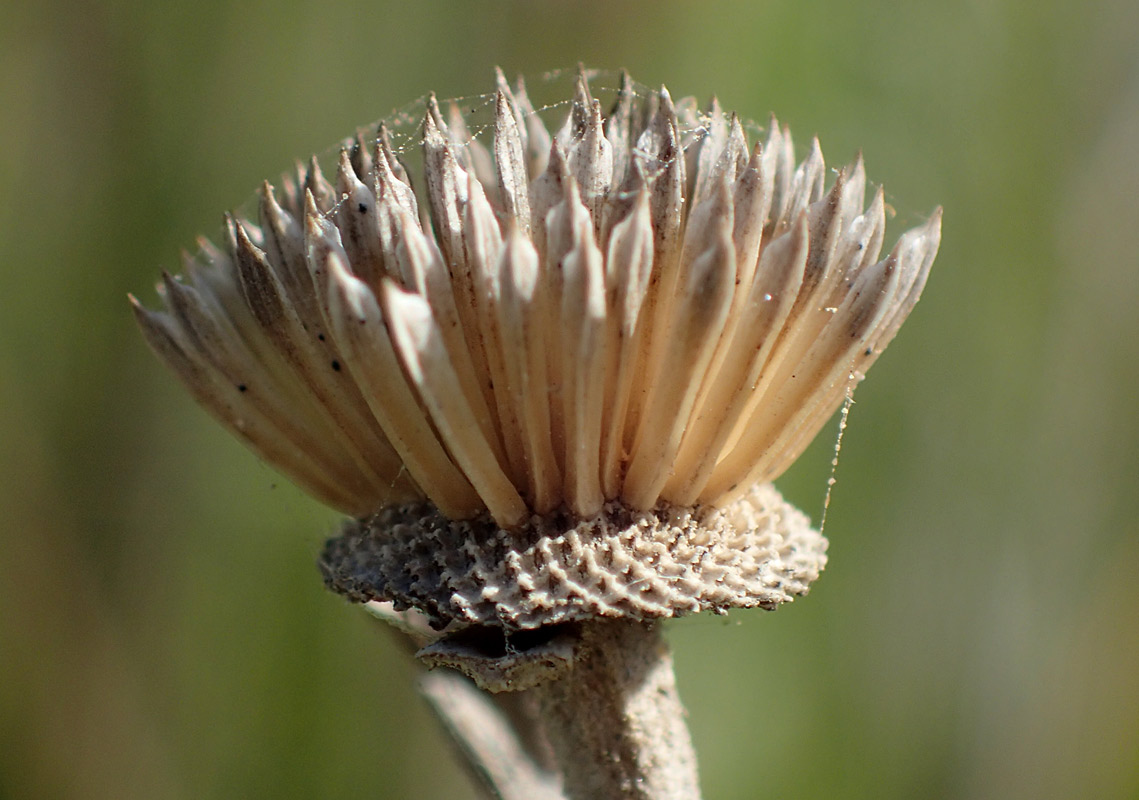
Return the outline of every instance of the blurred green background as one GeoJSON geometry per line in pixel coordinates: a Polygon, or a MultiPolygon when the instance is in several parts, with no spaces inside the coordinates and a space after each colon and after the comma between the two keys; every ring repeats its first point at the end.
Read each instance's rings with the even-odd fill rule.
{"type": "MultiPolygon", "coordinates": [[[[898,210],[890,238],[944,204],[944,244],[922,304],[856,397],[828,522],[832,563],[809,597],[777,612],[688,619],[669,626],[708,798],[1139,798],[1139,126],[1139,3],[1123,0],[661,2],[230,2],[17,2],[4,7],[0,45],[0,798],[471,797],[442,737],[411,687],[412,666],[377,624],[323,590],[313,560],[337,519],[279,479],[201,413],[146,349],[127,311],[128,290],[149,298],[155,276],[267,177],[432,89],[447,97],[489,91],[495,63],[514,75],[570,66],[628,67],[639,81],[722,102],[762,122],[774,110],[804,145],[815,132],[834,166],[863,150],[870,174],[898,210]]],[[[817,520],[834,439],[828,432],[779,485],[817,520]]]]}

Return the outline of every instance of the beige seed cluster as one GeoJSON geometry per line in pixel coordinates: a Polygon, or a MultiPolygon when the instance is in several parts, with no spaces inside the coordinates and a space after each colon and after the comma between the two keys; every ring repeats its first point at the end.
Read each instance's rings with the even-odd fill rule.
{"type": "Polygon", "coordinates": [[[660,507],[726,506],[779,475],[798,456],[895,334],[919,298],[939,243],[940,212],[904,235],[883,259],[886,206],[879,188],[868,204],[862,159],[838,171],[831,187],[817,141],[798,165],[789,131],[772,120],[764,140],[751,145],[737,117],[639,88],[623,77],[606,115],[582,72],[562,127],[548,130],[520,82],[512,88],[499,74],[492,124],[484,131],[467,124],[462,108],[426,101],[420,165],[405,159],[384,127],[344,145],[331,182],[313,160],[279,189],[263,185],[257,221],[227,217],[225,241],[185,260],[185,277],[163,279],[163,310],[134,309],[150,345],[207,409],[262,456],[319,499],[356,517],[426,500],[450,520],[490,517],[501,529],[518,529],[556,512],[587,520],[615,504],[637,513],[660,507]]]}

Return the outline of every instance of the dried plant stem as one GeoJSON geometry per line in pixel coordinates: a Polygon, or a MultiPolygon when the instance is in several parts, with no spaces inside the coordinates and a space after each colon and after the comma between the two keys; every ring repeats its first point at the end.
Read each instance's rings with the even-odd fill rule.
{"type": "Polygon", "coordinates": [[[469,679],[450,669],[440,669],[422,676],[419,682],[420,690],[455,743],[463,764],[486,795],[494,800],[565,800],[557,773],[539,762],[527,746],[535,742],[523,739],[528,720],[507,713],[506,705],[511,696],[492,695],[477,688],[469,679]]]}
{"type": "MultiPolygon", "coordinates": [[[[448,648],[448,662],[471,677],[445,667],[423,675],[419,688],[454,741],[464,764],[490,799],[503,800],[699,800],[696,761],[676,686],[671,656],[656,624],[624,620],[584,622],[573,629],[573,662],[556,677],[526,690],[512,691],[501,685],[500,666],[489,663],[486,654],[472,647],[469,658],[463,658],[461,646],[448,648]],[[476,683],[507,689],[494,694],[477,688],[476,683]]],[[[524,672],[526,660],[544,661],[545,651],[541,645],[533,653],[513,651],[507,657],[524,672]]],[[[424,640],[405,628],[419,644],[424,640]]],[[[384,619],[390,615],[370,608],[384,619]]]]}
{"type": "Polygon", "coordinates": [[[676,686],[671,656],[656,625],[624,620],[591,622],[582,626],[581,656],[563,679],[547,682],[531,690],[538,695],[541,719],[561,769],[567,798],[605,800],[632,798],[639,800],[693,800],[699,797],[696,760],[676,686]]]}

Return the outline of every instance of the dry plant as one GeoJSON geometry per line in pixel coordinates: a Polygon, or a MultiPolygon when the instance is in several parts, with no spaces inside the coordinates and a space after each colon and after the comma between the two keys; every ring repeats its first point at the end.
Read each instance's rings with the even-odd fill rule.
{"type": "Polygon", "coordinates": [[[697,798],[696,762],[658,620],[694,612],[744,607],[772,608],[806,592],[825,564],[826,540],[771,485],[812,440],[892,339],[920,296],[940,241],[940,210],[881,257],[887,210],[880,187],[868,205],[862,159],[838,171],[830,187],[818,141],[798,165],[790,132],[772,119],[764,133],[723,110],[581,69],[570,100],[535,109],[521,80],[511,87],[500,73],[495,93],[441,105],[431,96],[421,103],[422,126],[408,124],[413,109],[345,141],[330,181],[315,158],[260,194],[256,221],[227,215],[221,248],[204,240],[180,279],[164,276],[161,312],[133,306],[148,342],[203,406],[253,449],[317,498],[351,516],[320,558],[327,585],[397,626],[429,668],[419,684],[490,796],[505,798],[697,798]]]}

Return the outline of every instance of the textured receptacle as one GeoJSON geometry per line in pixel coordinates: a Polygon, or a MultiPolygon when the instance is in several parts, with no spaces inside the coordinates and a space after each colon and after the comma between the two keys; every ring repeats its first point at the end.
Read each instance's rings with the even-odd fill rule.
{"type": "Polygon", "coordinates": [[[759,484],[738,501],[722,509],[694,509],[663,506],[648,512],[632,511],[611,502],[596,516],[581,521],[563,514],[534,518],[518,530],[505,530],[487,519],[455,521],[422,504],[388,509],[372,517],[347,523],[341,535],[327,542],[319,564],[329,587],[357,602],[391,601],[397,609],[418,608],[438,627],[480,625],[522,630],[598,617],[652,620],[708,610],[721,611],[736,607],[772,608],[805,593],[826,564],[826,539],[810,527],[807,517],[785,502],[773,486],[759,484]]]}

